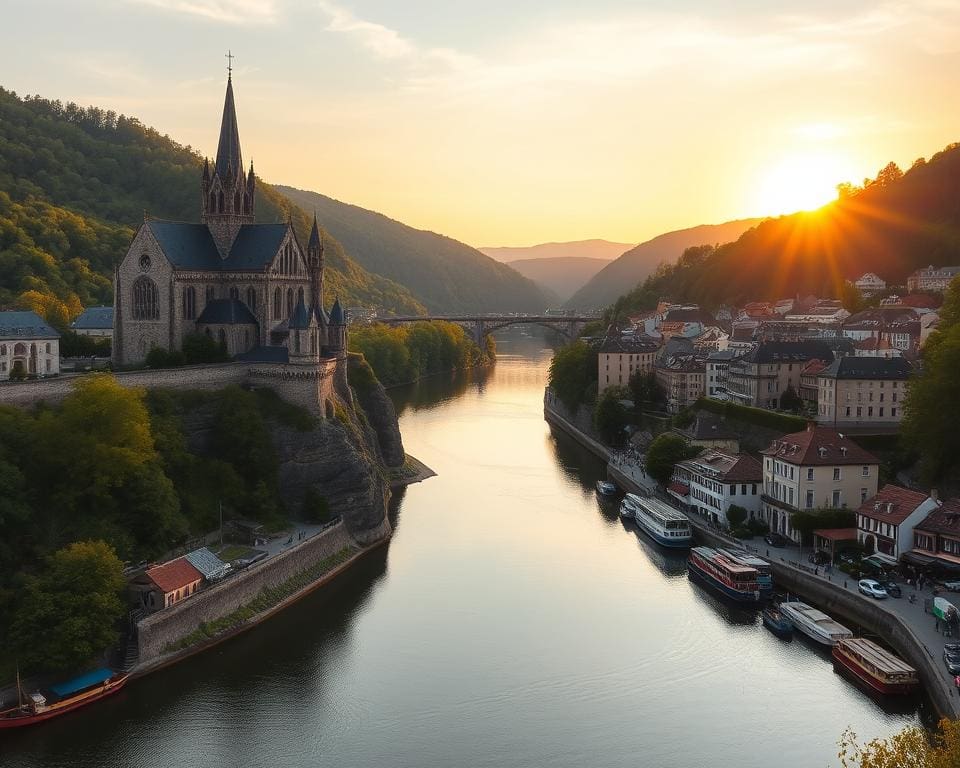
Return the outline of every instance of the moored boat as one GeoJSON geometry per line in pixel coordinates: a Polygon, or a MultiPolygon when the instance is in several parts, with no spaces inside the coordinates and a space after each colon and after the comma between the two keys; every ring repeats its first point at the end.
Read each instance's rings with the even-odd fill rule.
{"type": "Polygon", "coordinates": [[[793,625],[797,629],[815,641],[830,646],[834,646],[841,640],[850,638],[854,635],[851,630],[839,623],[823,612],[799,601],[782,602],[779,607],[781,612],[793,625]]]}
{"type": "Polygon", "coordinates": [[[726,597],[740,603],[759,604],[763,598],[757,581],[757,572],[755,568],[738,564],[717,550],[707,547],[694,547],[691,551],[688,560],[688,569],[691,574],[726,597]]]}
{"type": "Polygon", "coordinates": [[[772,569],[769,562],[745,550],[724,548],[717,551],[729,557],[733,561],[739,564],[755,568],[757,571],[757,583],[764,597],[768,597],[772,594],[773,588],[773,580],[772,569]]]}
{"type": "Polygon", "coordinates": [[[793,624],[782,613],[777,606],[767,606],[762,612],[762,620],[764,625],[774,634],[782,638],[788,638],[792,637],[793,631],[793,624]]]}
{"type": "Polygon", "coordinates": [[[692,531],[689,521],[684,514],[658,499],[627,493],[621,505],[621,516],[632,517],[640,528],[659,544],[669,547],[688,547],[692,541],[692,531]]]}
{"type": "Polygon", "coordinates": [[[831,651],[835,666],[847,671],[876,692],[888,695],[904,695],[912,693],[919,685],[918,672],[898,657],[865,638],[839,639],[831,651]]]}
{"type": "Polygon", "coordinates": [[[21,727],[35,724],[48,720],[79,708],[116,693],[121,690],[128,679],[128,675],[103,668],[90,672],[68,681],[52,686],[49,690],[49,696],[41,692],[37,692],[23,696],[18,682],[18,706],[0,712],[0,729],[21,727]]]}
{"type": "Polygon", "coordinates": [[[617,492],[617,486],[613,483],[608,481],[598,480],[596,484],[596,490],[599,495],[608,497],[615,496],[617,492]]]}

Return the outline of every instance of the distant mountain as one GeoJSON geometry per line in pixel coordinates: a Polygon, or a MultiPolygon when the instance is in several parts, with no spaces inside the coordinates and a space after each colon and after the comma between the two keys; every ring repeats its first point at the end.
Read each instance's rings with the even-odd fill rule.
{"type": "Polygon", "coordinates": [[[508,265],[543,288],[549,290],[558,297],[560,301],[565,301],[610,262],[606,259],[575,257],[538,258],[524,259],[507,263],[508,265]]]}
{"type": "Polygon", "coordinates": [[[740,237],[742,233],[758,224],[762,219],[755,218],[727,222],[715,225],[703,225],[662,234],[631,249],[609,264],[598,273],[566,302],[566,307],[584,310],[606,307],[628,290],[644,280],[655,271],[660,264],[671,264],[676,262],[686,248],[698,245],[727,243],[740,237]]]}
{"type": "Polygon", "coordinates": [[[511,264],[517,261],[546,258],[565,258],[570,257],[596,259],[607,261],[615,259],[628,250],[633,247],[634,243],[621,243],[600,239],[590,239],[579,241],[546,243],[532,246],[520,246],[484,247],[478,248],[481,252],[498,261],[511,264]]]}
{"type": "Polygon", "coordinates": [[[443,235],[416,229],[378,213],[336,200],[318,193],[283,186],[276,188],[297,205],[309,211],[315,211],[322,226],[342,243],[349,254],[369,271],[388,277],[403,285],[433,313],[543,311],[553,299],[532,282],[504,264],[500,264],[472,247],[443,235]]]}

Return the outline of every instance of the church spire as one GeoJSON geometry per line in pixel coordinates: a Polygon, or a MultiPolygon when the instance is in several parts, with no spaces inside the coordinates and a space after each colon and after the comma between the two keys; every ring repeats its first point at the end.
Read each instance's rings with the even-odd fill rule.
{"type": "Polygon", "coordinates": [[[232,73],[228,75],[228,79],[219,140],[215,167],[218,174],[225,179],[228,174],[228,169],[237,174],[241,173],[243,168],[232,81],[232,73]]]}

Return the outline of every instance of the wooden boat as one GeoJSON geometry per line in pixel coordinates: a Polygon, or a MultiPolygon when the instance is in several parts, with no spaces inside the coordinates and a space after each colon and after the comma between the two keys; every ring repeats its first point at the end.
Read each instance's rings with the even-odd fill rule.
{"type": "Polygon", "coordinates": [[[655,498],[643,497],[627,492],[621,505],[621,516],[632,517],[640,528],[659,544],[669,547],[688,547],[692,541],[692,531],[689,521],[682,512],[655,498]]]}
{"type": "Polygon", "coordinates": [[[904,695],[912,693],[919,685],[918,672],[898,657],[865,638],[840,639],[831,652],[835,666],[850,673],[873,690],[884,695],[904,695]]]}
{"type": "Polygon", "coordinates": [[[762,620],[764,625],[774,634],[782,638],[788,638],[792,637],[793,631],[793,625],[780,611],[778,607],[774,606],[768,606],[762,612],[762,620]]]}
{"type": "Polygon", "coordinates": [[[853,634],[851,630],[837,622],[826,614],[804,603],[798,601],[782,602],[779,607],[780,611],[793,625],[797,629],[815,641],[830,646],[834,646],[842,639],[852,638],[853,634]]]}
{"type": "Polygon", "coordinates": [[[19,702],[18,706],[0,712],[0,729],[22,727],[39,723],[67,713],[121,691],[129,676],[106,669],[99,669],[65,682],[50,687],[50,699],[43,693],[37,692],[24,696],[20,690],[19,677],[17,682],[19,702]]]}
{"type": "Polygon", "coordinates": [[[759,604],[763,598],[757,579],[758,573],[755,568],[737,563],[717,550],[707,547],[694,547],[691,551],[688,560],[689,573],[728,598],[740,603],[759,604]]]}

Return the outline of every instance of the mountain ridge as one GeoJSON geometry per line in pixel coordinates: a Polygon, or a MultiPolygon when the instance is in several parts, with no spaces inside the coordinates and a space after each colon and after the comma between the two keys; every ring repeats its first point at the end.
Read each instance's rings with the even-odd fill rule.
{"type": "Polygon", "coordinates": [[[507,263],[540,258],[591,258],[611,261],[635,246],[631,243],[622,243],[599,238],[574,241],[555,241],[527,246],[511,246],[481,247],[477,249],[495,260],[507,263]]]}

